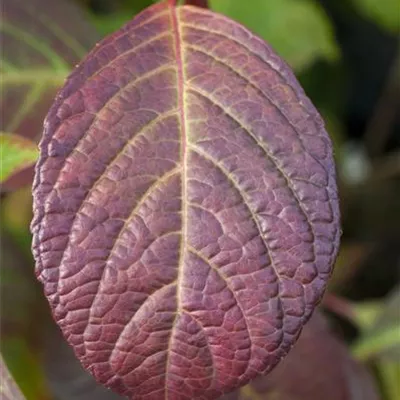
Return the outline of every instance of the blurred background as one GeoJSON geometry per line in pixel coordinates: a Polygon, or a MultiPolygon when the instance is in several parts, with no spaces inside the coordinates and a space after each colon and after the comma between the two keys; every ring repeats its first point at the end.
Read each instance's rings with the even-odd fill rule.
{"type": "MultiPolygon", "coordinates": [[[[209,0],[209,7],[240,22],[269,42],[294,70],[303,87],[324,118],[335,147],[341,201],[343,234],[340,252],[329,288],[321,306],[321,312],[302,336],[297,349],[270,378],[245,387],[228,398],[234,399],[315,400],[328,398],[333,400],[400,399],[400,59],[399,54],[400,0],[209,0]],[[291,381],[303,369],[302,381],[310,380],[306,388],[291,381]],[[325,369],[324,378],[317,379],[317,372],[325,369]],[[311,345],[322,338],[327,339],[319,345],[311,345]],[[333,394],[334,388],[347,388],[333,394]],[[308,359],[311,365],[303,371],[308,359]],[[319,321],[323,311],[325,320],[319,321]]],[[[114,31],[153,1],[146,0],[3,0],[0,26],[1,42],[1,196],[0,210],[1,224],[0,292],[1,352],[10,373],[27,400],[85,399],[110,400],[120,398],[98,386],[80,367],[52,320],[40,286],[36,281],[30,247],[32,161],[37,157],[36,143],[40,138],[44,117],[64,79],[97,41],[114,31]]],[[[8,380],[3,379],[1,386],[4,396],[8,380]]]]}

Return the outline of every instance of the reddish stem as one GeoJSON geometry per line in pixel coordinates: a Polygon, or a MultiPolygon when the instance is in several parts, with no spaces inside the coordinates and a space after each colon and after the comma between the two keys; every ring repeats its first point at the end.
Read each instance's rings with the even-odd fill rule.
{"type": "Polygon", "coordinates": [[[198,7],[207,9],[208,7],[208,0],[186,0],[185,3],[187,5],[197,6],[198,7]]]}
{"type": "Polygon", "coordinates": [[[356,319],[354,309],[351,302],[347,300],[332,293],[327,292],[324,297],[322,301],[322,306],[328,310],[347,320],[357,326],[356,319]]]}

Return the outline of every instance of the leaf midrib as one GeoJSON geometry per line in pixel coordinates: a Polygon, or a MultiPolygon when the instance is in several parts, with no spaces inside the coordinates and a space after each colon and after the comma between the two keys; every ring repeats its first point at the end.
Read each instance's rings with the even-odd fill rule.
{"type": "Polygon", "coordinates": [[[182,35],[178,13],[178,9],[173,3],[169,5],[171,18],[171,25],[173,33],[173,40],[176,54],[177,74],[177,92],[178,116],[180,121],[181,135],[181,160],[182,170],[181,185],[182,189],[181,200],[182,213],[181,216],[182,226],[180,252],[176,283],[176,294],[177,310],[172,324],[170,336],[167,349],[167,355],[165,377],[165,399],[168,400],[168,390],[167,386],[168,380],[168,373],[170,362],[171,345],[173,341],[175,326],[182,311],[181,297],[180,292],[185,253],[186,253],[187,227],[187,203],[186,199],[187,189],[187,136],[185,90],[184,84],[185,80],[185,74],[183,64],[183,57],[182,35]]]}

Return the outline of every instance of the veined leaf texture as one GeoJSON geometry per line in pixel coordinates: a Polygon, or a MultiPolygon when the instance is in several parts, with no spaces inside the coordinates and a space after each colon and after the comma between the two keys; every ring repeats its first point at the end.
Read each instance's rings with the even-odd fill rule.
{"type": "Polygon", "coordinates": [[[98,44],[69,77],[46,118],[34,185],[33,247],[37,272],[57,321],[82,363],[100,382],[131,399],[214,399],[269,371],[287,354],[323,294],[338,248],[340,231],[338,201],[332,146],[321,119],[288,67],[264,41],[230,19],[200,8],[176,5],[172,1],[156,4],[135,17],[130,23],[98,44]]]}

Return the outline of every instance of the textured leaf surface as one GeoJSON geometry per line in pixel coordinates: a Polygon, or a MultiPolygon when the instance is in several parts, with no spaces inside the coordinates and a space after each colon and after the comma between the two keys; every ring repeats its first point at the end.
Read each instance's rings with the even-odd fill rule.
{"type": "Polygon", "coordinates": [[[39,136],[42,130],[44,117],[55,96],[57,89],[62,86],[63,82],[73,66],[78,62],[95,43],[97,37],[96,33],[82,17],[82,11],[71,3],[61,0],[2,0],[2,22],[0,26],[0,38],[2,45],[2,56],[0,64],[0,80],[2,87],[2,92],[0,110],[2,116],[0,130],[15,133],[32,138],[39,136]]]}
{"type": "Polygon", "coordinates": [[[35,163],[38,156],[37,144],[30,140],[15,134],[9,134],[0,132],[0,183],[4,181],[19,171],[28,167],[35,163]]]}
{"type": "Polygon", "coordinates": [[[353,359],[343,343],[334,337],[322,315],[316,313],[304,328],[298,341],[291,352],[279,366],[267,376],[258,378],[232,395],[221,398],[221,400],[312,400],[316,399],[333,400],[378,400],[379,396],[372,378],[364,366],[353,359]]]}
{"type": "Polygon", "coordinates": [[[102,382],[133,399],[212,399],[272,369],[288,351],[323,293],[339,244],[339,213],[331,145],[322,121],[285,63],[261,40],[233,21],[206,10],[186,6],[177,8],[162,3],[147,9],[121,30],[102,41],[68,79],[46,119],[34,186],[33,248],[37,266],[36,271],[63,332],[84,365],[102,382]]]}

